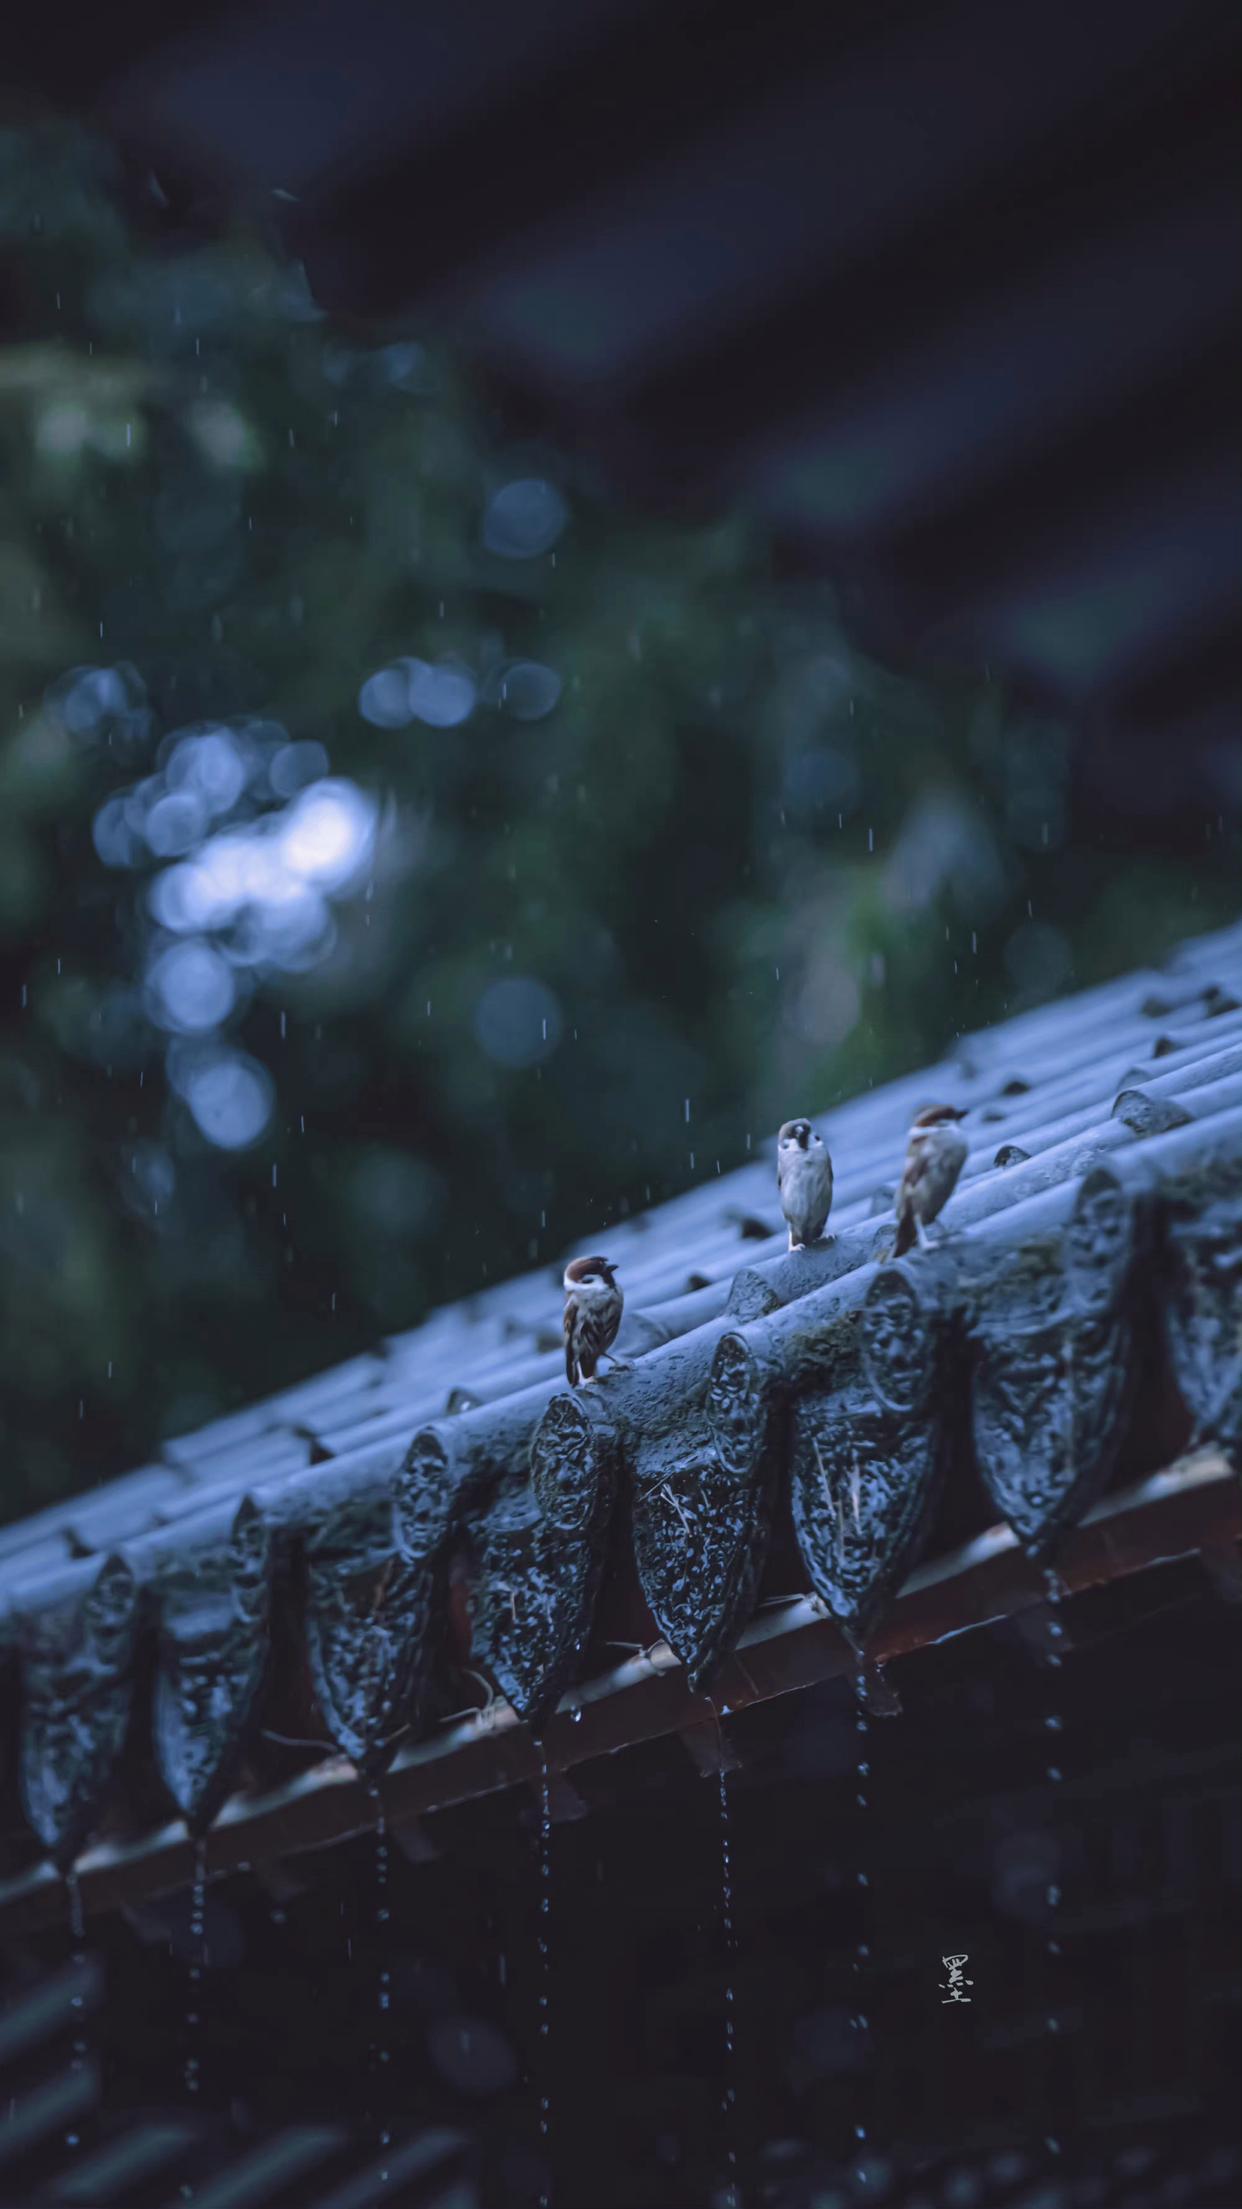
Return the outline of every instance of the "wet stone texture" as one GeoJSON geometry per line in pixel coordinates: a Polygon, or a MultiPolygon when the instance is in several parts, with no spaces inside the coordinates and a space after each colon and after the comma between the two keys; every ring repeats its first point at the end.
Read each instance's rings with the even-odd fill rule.
{"type": "Polygon", "coordinates": [[[715,1344],[712,1360],[687,1373],[683,1393],[665,1399],[663,1416],[630,1431],[627,1469],[631,1485],[635,1560],[643,1592],[665,1639],[686,1668],[692,1687],[705,1686],[751,1614],[767,1552],[776,1464],[771,1444],[771,1392],[768,1378],[740,1334],[724,1334],[715,1344]]]}
{"type": "Polygon", "coordinates": [[[1125,1432],[1134,1384],[1130,1286],[1140,1222],[1138,1199],[1102,1166],[1089,1173],[1075,1189],[1024,1209],[1033,1215],[1029,1232],[996,1244],[979,1241],[969,1300],[969,1333],[973,1356],[972,1429],[977,1464],[998,1509],[1034,1558],[1047,1557],[1063,1528],[1077,1520],[1096,1498],[1113,1469],[1125,1432]]]}
{"type": "Polygon", "coordinates": [[[139,1622],[139,1590],[129,1566],[120,1557],[110,1556],[67,1572],[38,1609],[17,1618],[23,1663],[23,1702],[20,1760],[21,1793],[26,1816],[44,1849],[57,1863],[70,1863],[96,1822],[125,1741],[131,1710],[131,1674],[139,1622]]]}
{"type": "Polygon", "coordinates": [[[795,1532],[816,1593],[852,1641],[860,1643],[877,1621],[919,1554],[935,1509],[944,1468],[947,1434],[939,1384],[948,1348],[945,1310],[921,1297],[913,1267],[902,1262],[874,1274],[864,1295],[841,1296],[825,1312],[812,1383],[794,1396],[791,1417],[789,1472],[795,1532]]]}
{"type": "Polygon", "coordinates": [[[194,1834],[205,1830],[225,1797],[244,1749],[248,1724],[261,1693],[268,1660],[273,1531],[252,1499],[244,1497],[229,1526],[167,1546],[155,1575],[160,1619],[152,1728],[158,1768],[173,1802],[194,1834]]]}
{"type": "Polygon", "coordinates": [[[1173,1156],[1162,1178],[1163,1272],[1167,1290],[1161,1306],[1169,1351],[1181,1393],[1193,1420],[1196,1440],[1217,1442],[1242,1473],[1242,1141],[1208,1154],[1183,1139],[1184,1156],[1173,1156]]]}
{"type": "Polygon", "coordinates": [[[429,1679],[434,1643],[437,1568],[449,1531],[449,1498],[440,1497],[440,1516],[420,1489],[416,1505],[402,1506],[409,1486],[392,1473],[369,1484],[357,1483],[329,1500],[304,1535],[306,1657],[318,1704],[332,1739],[366,1776],[375,1777],[419,1716],[429,1679]]]}
{"type": "Polygon", "coordinates": [[[1207,987],[1193,945],[1182,968],[1031,1015],[959,1049],[950,1064],[838,1108],[827,1126],[838,1162],[838,1207],[822,1244],[789,1254],[775,1213],[767,1158],[615,1233],[627,1272],[627,1369],[572,1391],[547,1343],[560,1303],[553,1273],[502,1285],[319,1381],[168,1447],[160,1465],[0,1536],[0,1650],[18,1709],[18,1793],[37,1847],[67,1865],[117,1807],[120,1756],[130,1740],[193,1833],[206,1829],[239,1773],[271,1775],[260,1704],[301,1714],[291,1733],[325,1737],[373,1781],[399,1744],[430,1733],[440,1712],[474,1700],[450,1667],[468,1664],[536,1730],[585,1669],[602,1576],[628,1535],[645,1602],[695,1688],[706,1686],[753,1616],[775,1516],[786,1500],[808,1582],[860,1653],[925,1549],[940,1494],[975,1509],[976,1475],[1030,1554],[1045,1559],[1127,1462],[1136,1364],[1161,1342],[1146,1394],[1164,1392],[1169,1426],[1242,1461],[1242,1097],[1233,1053],[1242,1051],[1242,930],[1225,940],[1241,990],[1207,987]],[[971,1105],[972,1156],[929,1248],[888,1263],[894,1222],[874,1206],[899,1167],[910,1111],[938,1092],[971,1105]],[[1161,1100],[1160,1112],[1114,1111],[1140,1090],[1161,1100]]]}
{"type": "Polygon", "coordinates": [[[522,1718],[537,1730],[579,1665],[593,1618],[616,1491],[617,1437],[609,1420],[586,1395],[553,1397],[540,1423],[531,1446],[531,1474],[525,1494],[489,1515],[468,1535],[473,1653],[522,1718]]]}

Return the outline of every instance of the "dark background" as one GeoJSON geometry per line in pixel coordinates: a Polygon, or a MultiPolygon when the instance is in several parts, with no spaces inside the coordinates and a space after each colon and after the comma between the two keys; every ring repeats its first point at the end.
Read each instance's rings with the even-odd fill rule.
{"type": "Polygon", "coordinates": [[[84,2012],[69,2012],[63,1927],[51,1927],[9,1958],[3,2088],[22,2117],[81,2066],[98,2074],[99,2104],[14,2148],[0,2125],[0,2199],[7,2209],[171,2209],[180,2200],[271,2209],[537,2209],[552,2168],[556,2209],[1236,2209],[1242,2178],[1236,2100],[1240,2008],[1237,1574],[1192,1558],[1002,1621],[895,1661],[885,1672],[887,1715],[867,1721],[847,1681],[826,1682],[726,1718],[727,1828],[709,1759],[711,1728],[585,1760],[555,1784],[546,1840],[533,1785],[429,1813],[381,1845],[372,1834],[210,1881],[200,1934],[190,1893],[159,1897],[91,1921],[84,2012]],[[946,1954],[964,1955],[968,2002],[945,2007],[946,1954]],[[727,1919],[721,1879],[725,1831],[731,1870],[727,1919]],[[538,2127],[541,2094],[550,2098],[548,2143],[538,2127]]]}
{"type": "MultiPolygon", "coordinates": [[[[1237,10],[1192,4],[913,8],[324,0],[319,6],[26,11],[9,35],[0,194],[0,1511],[11,1516],[119,1470],[181,1431],[522,1266],[551,1263],[569,1242],[739,1160],[782,1119],[934,1058],[960,1031],[1140,963],[1239,907],[1237,10]]],[[[539,1806],[512,1793],[394,1840],[384,1927],[371,1839],[212,1886],[201,1998],[189,1896],[107,1920],[89,1943],[92,2007],[12,2055],[15,2095],[98,2061],[108,2140],[184,2123],[128,2209],[165,2209],[175,2181],[228,2184],[286,2123],[336,2128],[315,2172],[266,2198],[328,2198],[380,2136],[460,2124],[487,2203],[538,2199],[537,2093],[549,2074],[561,2209],[678,2209],[723,2196],[726,1993],[737,1996],[740,2161],[750,2204],[1225,2209],[1237,2196],[1236,1570],[1181,1563],[1070,1605],[1063,1695],[1033,1617],[894,1665],[902,1712],[860,1736],[849,1696],[818,1690],[730,1721],[735,1946],[722,1938],[719,1792],[676,1740],[583,1767],[552,1828],[551,2073],[538,2036],[539,1806]],[[940,1956],[969,1952],[978,2002],[943,2011],[940,1956]],[[198,2099],[178,2084],[195,2044],[205,2058],[198,2099]],[[1055,1701],[1062,1783],[1045,1776],[1055,1701]]],[[[60,1930],[5,1956],[13,2002],[39,1997],[66,1957],[60,1930]]],[[[16,2174],[15,2209],[74,2163],[57,2125],[16,2174]]]]}
{"type": "Polygon", "coordinates": [[[780,1119],[932,1057],[959,1030],[1138,962],[1237,908],[1237,21],[1223,6],[809,9],[423,4],[268,8],[24,15],[12,58],[0,160],[1,438],[0,952],[3,968],[3,1509],[13,1514],[137,1460],[168,1433],[322,1364],[741,1156],[780,1119]]]}

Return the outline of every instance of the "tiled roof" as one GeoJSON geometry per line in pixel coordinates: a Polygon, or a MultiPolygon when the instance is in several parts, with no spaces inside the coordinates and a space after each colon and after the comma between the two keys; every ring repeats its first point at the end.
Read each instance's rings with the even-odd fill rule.
{"type": "MultiPolygon", "coordinates": [[[[1191,1438],[1238,1462],[1242,1416],[1242,927],[1183,947],[1169,963],[961,1040],[941,1063],[820,1116],[838,1168],[832,1238],[811,1252],[784,1252],[771,1154],[592,1239],[618,1262],[628,1301],[621,1348],[634,1364],[584,1392],[566,1390],[559,1340],[559,1264],[489,1290],[338,1368],[167,1446],[151,1466],[0,1533],[0,1634],[13,1665],[21,1807],[38,1847],[65,1864],[94,1832],[140,1832],[170,1803],[201,1832],[237,1783],[291,1768],[280,1734],[334,1745],[368,1777],[466,1700],[464,1666],[537,1726],[569,1682],[604,1670],[613,1610],[623,1616],[628,1575],[692,1686],[706,1683],[752,1617],[768,1555],[862,1646],[929,1543],[1003,1517],[1032,1554],[1047,1558],[1113,1479],[1151,1473],[1191,1438]],[[935,1248],[890,1264],[891,1194],[912,1109],[933,1096],[969,1106],[970,1159],[935,1248]]],[[[7,1869],[33,1851],[9,1830],[7,1869]]]]}

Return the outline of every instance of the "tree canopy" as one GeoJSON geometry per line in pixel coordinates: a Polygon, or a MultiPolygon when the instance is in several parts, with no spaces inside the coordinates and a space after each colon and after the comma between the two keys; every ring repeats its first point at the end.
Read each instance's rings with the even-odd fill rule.
{"type": "Polygon", "coordinates": [[[160,1439],[311,1370],[740,1159],[779,1123],[937,1055],[959,1031],[1133,964],[1236,904],[1237,847],[1211,822],[1201,851],[1111,849],[1079,809],[1071,731],[1007,698],[983,670],[937,679],[880,668],[862,653],[825,582],[781,575],[761,530],[736,513],[697,526],[632,511],[565,455],[515,435],[432,334],[335,329],[256,228],[168,243],[98,142],[53,123],[0,136],[0,266],[11,337],[0,359],[0,954],[5,1048],[0,1088],[4,1515],[15,1515],[136,1461],[160,1439]]]}

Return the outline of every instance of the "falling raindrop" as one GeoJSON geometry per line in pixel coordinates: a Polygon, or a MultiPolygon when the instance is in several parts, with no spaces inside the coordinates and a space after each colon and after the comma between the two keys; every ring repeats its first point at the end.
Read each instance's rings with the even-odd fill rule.
{"type": "Polygon", "coordinates": [[[190,1957],[188,1970],[189,1988],[186,2015],[186,2054],[183,2080],[190,2095],[198,2094],[201,2087],[201,2060],[199,2049],[206,1949],[205,1921],[206,1839],[201,1837],[195,1841],[190,1904],[190,1957]]]}
{"type": "MultiPolygon", "coordinates": [[[[373,2054],[377,2077],[377,2100],[381,2109],[379,2143],[382,2154],[386,2154],[393,2138],[387,2114],[387,2083],[385,2073],[391,2059],[390,2023],[391,2001],[391,1975],[388,1927],[390,1920],[389,1878],[390,1868],[390,1851],[385,1814],[378,1787],[372,1785],[370,1792],[375,1812],[375,1862],[374,1881],[378,1963],[376,1987],[376,2023],[373,2054]]],[[[381,2164],[381,2183],[388,2184],[388,2168],[381,2164]]]]}
{"type": "Polygon", "coordinates": [[[548,2175],[540,2200],[540,2209],[552,2209],[552,2188],[550,2170],[551,2111],[550,2032],[551,1968],[550,1932],[551,1928],[552,1831],[550,1771],[544,1746],[538,1743],[540,1794],[538,1947],[539,1961],[539,2129],[548,2175]]]}
{"type": "MultiPolygon", "coordinates": [[[[1048,1610],[1046,1655],[1050,1691],[1055,1690],[1062,1657],[1061,1646],[1065,1630],[1058,1610],[1068,1590],[1066,1584],[1053,1567],[1047,1566],[1043,1576],[1048,1610]]],[[[1058,1880],[1047,1885],[1045,1898],[1048,1912],[1048,1927],[1045,1939],[1045,1951],[1050,1959],[1059,1959],[1063,1954],[1058,1913],[1062,1900],[1062,1889],[1058,1880]]],[[[1046,1733],[1059,1734],[1064,1730],[1061,1712],[1052,1701],[1044,1713],[1043,1728],[1046,1733]]],[[[1045,1777],[1054,1789],[1063,1781],[1063,1765],[1058,1761],[1048,1761],[1044,1767],[1045,1777]]],[[[1054,2006],[1046,2018],[1046,2031],[1050,2037],[1058,2036],[1063,2021],[1054,2006]]],[[[1056,2004],[1055,1986],[1051,1997],[1056,2004]]]]}
{"type": "MultiPolygon", "coordinates": [[[[852,1961],[857,2009],[852,2023],[860,2038],[859,2097],[868,2099],[867,2068],[870,2060],[868,2038],[867,1987],[872,1955],[871,1930],[875,1919],[870,1897],[871,1883],[869,1864],[872,1854],[872,1834],[869,1820],[873,1802],[872,1721],[871,1696],[873,1692],[865,1664],[859,1658],[854,1678],[855,1722],[854,1795],[858,1813],[856,1886],[860,1891],[859,1911],[861,1937],[856,1944],[852,1961]]],[[[854,2136],[860,2143],[868,2139],[868,2128],[861,2115],[854,2122],[854,2136]]]]}
{"type": "MultiPolygon", "coordinates": [[[[70,2001],[74,2030],[71,2053],[70,2073],[76,2087],[87,2064],[88,2048],[84,2030],[87,1971],[84,1911],[80,1883],[76,1870],[70,1868],[65,1878],[69,1912],[71,1969],[73,1973],[73,1990],[70,2001]]],[[[64,2137],[66,2146],[76,2148],[81,2142],[76,2120],[72,2119],[64,2137]]],[[[78,2097],[75,2092],[73,2107],[78,2105],[78,2097]]]]}
{"type": "Polygon", "coordinates": [[[737,2061],[733,1961],[737,1947],[734,1908],[731,1829],[725,1761],[722,1753],[718,1775],[721,1864],[721,1932],[726,1968],[724,2031],[724,2063],[721,2102],[722,2128],[728,2164],[728,2181],[723,2197],[723,2209],[740,2209],[737,2175],[737,2061]]]}

